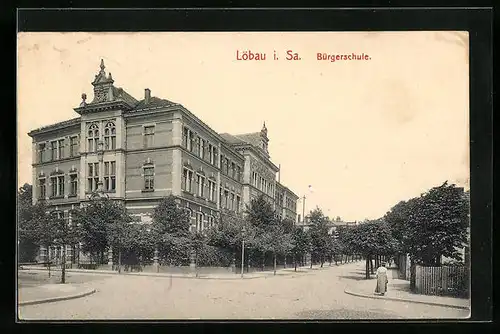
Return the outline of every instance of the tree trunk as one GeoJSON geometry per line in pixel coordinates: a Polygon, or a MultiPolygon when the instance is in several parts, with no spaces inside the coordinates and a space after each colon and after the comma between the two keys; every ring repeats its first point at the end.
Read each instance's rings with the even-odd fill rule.
{"type": "Polygon", "coordinates": [[[276,253],[273,252],[273,265],[274,275],[276,275],[276,253]]]}
{"type": "Polygon", "coordinates": [[[313,265],[313,257],[311,252],[310,257],[310,269],[312,269],[313,265]]]}
{"type": "Polygon", "coordinates": [[[320,263],[321,263],[320,267],[323,268],[324,261],[324,257],[322,254],[320,257],[320,263]]]}
{"type": "Polygon", "coordinates": [[[287,265],[286,260],[287,256],[285,254],[284,259],[284,269],[288,268],[285,266],[287,265]]]}
{"type": "Polygon", "coordinates": [[[263,252],[262,255],[262,271],[264,271],[265,267],[265,252],[263,252]]]}
{"type": "Polygon", "coordinates": [[[48,275],[50,279],[51,276],[51,268],[50,263],[51,265],[50,260],[51,262],[50,255],[50,246],[48,246],[47,249],[47,257],[48,261],[47,259],[48,269],[48,275]]]}
{"type": "Polygon", "coordinates": [[[368,256],[366,257],[365,268],[365,279],[370,279],[370,257],[368,256]]]}
{"type": "Polygon", "coordinates": [[[372,257],[372,255],[369,255],[370,261],[370,268],[371,274],[374,274],[374,265],[372,257]]]}
{"type": "Polygon", "coordinates": [[[61,283],[64,284],[65,284],[66,262],[66,245],[63,246],[62,255],[62,260],[61,277],[61,283]]]}
{"type": "Polygon", "coordinates": [[[118,257],[118,272],[121,273],[121,248],[119,248],[118,257]]]}
{"type": "Polygon", "coordinates": [[[294,253],[294,270],[296,273],[297,269],[297,257],[295,251],[294,253]]]}
{"type": "Polygon", "coordinates": [[[410,257],[410,290],[413,292],[415,292],[416,288],[416,265],[412,259],[410,257]]]}

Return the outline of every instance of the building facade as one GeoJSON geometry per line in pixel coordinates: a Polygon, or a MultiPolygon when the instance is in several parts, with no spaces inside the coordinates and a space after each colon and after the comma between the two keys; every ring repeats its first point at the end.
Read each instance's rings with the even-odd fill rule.
{"type": "Polygon", "coordinates": [[[181,105],[170,101],[152,96],[150,89],[145,89],[144,99],[137,100],[121,88],[115,87],[111,73],[107,74],[102,60],[100,70],[92,83],[94,98],[88,103],[86,94],[82,94],[82,102],[75,110],[79,117],[31,131],[33,150],[33,203],[44,199],[56,213],[70,220],[70,209],[81,206],[98,190],[106,193],[110,199],[123,202],[129,213],[139,222],[150,223],[153,210],[162,198],[171,195],[176,197],[179,205],[191,213],[192,229],[202,230],[213,225],[220,210],[225,209],[240,212],[257,196],[263,195],[272,203],[281,217],[296,220],[296,194],[275,180],[278,168],[270,159],[268,148],[269,141],[265,124],[260,132],[240,135],[219,134],[181,105]]]}

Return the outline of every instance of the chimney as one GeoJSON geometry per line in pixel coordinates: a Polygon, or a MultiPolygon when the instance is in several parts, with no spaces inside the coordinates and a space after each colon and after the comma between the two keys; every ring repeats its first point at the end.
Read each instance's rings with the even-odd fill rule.
{"type": "Polygon", "coordinates": [[[149,103],[151,99],[151,90],[148,88],[146,88],[145,91],[145,104],[149,104],[149,103]]]}

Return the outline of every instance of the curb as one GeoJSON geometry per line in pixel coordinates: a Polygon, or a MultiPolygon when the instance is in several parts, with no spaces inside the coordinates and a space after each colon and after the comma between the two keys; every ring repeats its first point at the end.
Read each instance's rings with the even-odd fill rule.
{"type": "Polygon", "coordinates": [[[452,308],[468,310],[470,310],[470,307],[457,305],[448,304],[433,302],[420,301],[416,300],[407,299],[391,297],[385,297],[374,295],[369,295],[350,291],[346,289],[345,288],[344,293],[355,296],[364,298],[379,299],[380,299],[403,302],[415,303],[428,305],[445,307],[452,308]]]}
{"type": "Polygon", "coordinates": [[[23,306],[39,304],[46,303],[61,301],[79,298],[87,296],[92,294],[96,292],[96,290],[94,289],[87,289],[86,291],[71,295],[58,297],[54,297],[42,299],[32,300],[30,301],[18,302],[18,306],[23,306]]]}
{"type": "MultiPolygon", "coordinates": [[[[258,276],[246,277],[241,278],[237,273],[238,277],[207,277],[191,275],[167,274],[160,274],[152,272],[148,273],[128,272],[122,272],[121,274],[116,271],[94,270],[70,269],[66,269],[66,273],[77,273],[92,274],[130,276],[143,276],[152,277],[169,278],[194,279],[219,280],[232,280],[255,279],[279,276],[295,277],[299,274],[310,273],[315,271],[319,271],[341,266],[345,264],[340,264],[342,265],[335,266],[313,267],[312,269],[308,267],[302,267],[297,272],[285,269],[288,273],[274,275],[272,273],[258,276]]],[[[32,268],[28,267],[23,269],[27,271],[48,271],[48,268],[32,268]]],[[[57,272],[61,272],[60,268],[55,268],[50,271],[57,272]]]]}
{"type": "MultiPolygon", "coordinates": [[[[296,272],[290,273],[273,275],[272,273],[258,276],[244,276],[242,279],[238,273],[234,275],[238,277],[214,277],[200,276],[196,277],[194,274],[188,275],[169,274],[147,273],[125,272],[119,273],[115,271],[74,271],[66,270],[67,273],[86,273],[92,275],[92,274],[103,275],[133,276],[153,277],[164,278],[194,279],[217,280],[231,280],[254,279],[265,278],[269,277],[282,276],[296,277],[292,276],[296,272]]],[[[41,269],[25,269],[28,271],[45,271],[47,270],[41,269]]]]}

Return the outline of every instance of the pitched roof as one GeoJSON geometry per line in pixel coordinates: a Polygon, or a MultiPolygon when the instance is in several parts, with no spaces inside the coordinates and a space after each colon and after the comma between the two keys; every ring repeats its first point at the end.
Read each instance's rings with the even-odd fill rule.
{"type": "Polygon", "coordinates": [[[176,103],[165,99],[161,99],[156,97],[151,97],[149,103],[146,104],[145,99],[141,100],[136,104],[134,110],[132,111],[137,111],[145,109],[150,109],[154,108],[167,107],[174,105],[176,105],[176,103]]]}
{"type": "Polygon", "coordinates": [[[138,102],[134,97],[129,94],[123,89],[122,88],[113,86],[113,94],[115,98],[116,99],[120,99],[124,101],[130,105],[136,105],[138,102]]]}
{"type": "Polygon", "coordinates": [[[250,133],[246,134],[236,135],[234,136],[241,140],[254,146],[261,148],[261,144],[262,140],[260,131],[255,133],[250,133]]]}
{"type": "Polygon", "coordinates": [[[49,130],[63,128],[68,126],[75,125],[80,123],[80,117],[77,117],[72,119],[63,121],[49,125],[38,128],[33,130],[28,133],[30,136],[38,132],[43,131],[47,131],[49,130]]]}
{"type": "Polygon", "coordinates": [[[227,143],[235,145],[241,144],[245,144],[246,143],[242,140],[233,135],[226,133],[221,133],[219,134],[227,143]]]}

